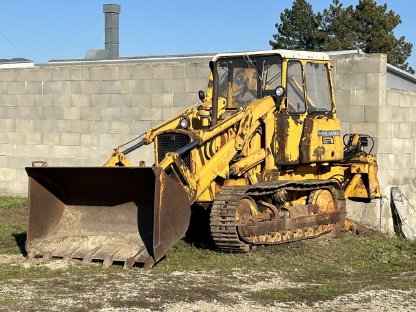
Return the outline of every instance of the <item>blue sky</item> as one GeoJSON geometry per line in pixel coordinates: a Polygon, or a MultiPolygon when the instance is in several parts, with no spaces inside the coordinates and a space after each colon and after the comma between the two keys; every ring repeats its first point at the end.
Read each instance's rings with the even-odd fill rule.
{"type": "MultiPolygon", "coordinates": [[[[269,42],[276,30],[274,24],[280,20],[280,14],[284,9],[292,6],[293,0],[178,0],[174,1],[150,0],[120,0],[116,1],[76,0],[55,1],[51,0],[34,1],[34,0],[3,1],[0,17],[0,58],[26,57],[40,64],[52,59],[84,58],[86,50],[104,48],[104,17],[101,6],[105,3],[117,3],[121,5],[120,26],[120,56],[134,56],[225,52],[270,49],[269,42]]],[[[416,42],[415,19],[416,5],[414,1],[406,0],[397,1],[391,0],[383,1],[378,0],[378,4],[387,3],[388,7],[401,16],[402,24],[396,27],[395,36],[405,36],[406,40],[414,44],[414,53],[408,60],[411,66],[416,68],[416,42]]],[[[309,0],[316,12],[328,7],[332,0],[309,0]]],[[[345,6],[358,4],[358,0],[340,0],[345,6]]]]}

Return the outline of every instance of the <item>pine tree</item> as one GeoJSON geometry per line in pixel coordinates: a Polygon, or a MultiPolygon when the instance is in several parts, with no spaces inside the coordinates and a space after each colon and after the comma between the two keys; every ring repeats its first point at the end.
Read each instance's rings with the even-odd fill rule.
{"type": "Polygon", "coordinates": [[[325,34],[324,50],[329,51],[335,51],[352,49],[356,49],[356,33],[355,31],[357,24],[353,16],[354,10],[353,6],[346,7],[345,9],[339,0],[333,0],[333,2],[328,9],[323,9],[321,27],[323,33],[325,34]]]}
{"type": "Polygon", "coordinates": [[[400,16],[391,10],[387,10],[387,4],[377,5],[376,0],[360,0],[355,7],[351,6],[344,8],[340,0],[334,0],[329,8],[315,14],[310,4],[305,0],[294,0],[292,8],[284,10],[280,16],[280,23],[276,23],[277,33],[273,35],[274,41],[268,41],[274,50],[279,48],[321,51],[332,51],[352,49],[360,49],[367,53],[385,53],[390,64],[413,73],[415,72],[406,61],[411,54],[413,45],[405,40],[403,36],[396,38],[393,30],[401,23],[400,16]]]}
{"type": "Polygon", "coordinates": [[[319,32],[320,16],[314,14],[311,5],[305,0],[295,0],[291,9],[286,9],[280,14],[281,23],[276,23],[277,34],[273,35],[274,41],[269,42],[273,49],[278,49],[280,48],[287,49],[320,50],[323,40],[322,36],[319,32]]]}
{"type": "Polygon", "coordinates": [[[391,10],[387,11],[387,4],[379,5],[373,0],[360,0],[354,11],[354,18],[357,23],[357,46],[367,53],[383,53],[387,54],[387,61],[391,64],[414,73],[413,69],[406,63],[407,58],[411,55],[413,45],[405,41],[405,37],[396,38],[393,31],[401,22],[400,16],[396,14],[391,10]]]}

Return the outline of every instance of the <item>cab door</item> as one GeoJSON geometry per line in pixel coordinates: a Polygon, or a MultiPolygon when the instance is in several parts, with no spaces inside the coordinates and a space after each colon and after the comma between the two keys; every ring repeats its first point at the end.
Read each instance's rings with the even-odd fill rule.
{"type": "Polygon", "coordinates": [[[283,64],[283,70],[286,70],[286,75],[284,75],[283,84],[284,86],[286,81],[286,96],[285,103],[281,107],[276,114],[276,134],[275,151],[276,165],[294,165],[300,163],[300,144],[302,137],[304,121],[307,115],[307,112],[305,102],[305,88],[303,71],[301,61],[289,61],[283,64]]]}
{"type": "Polygon", "coordinates": [[[328,62],[320,61],[299,61],[289,60],[282,69],[286,71],[286,76],[282,84],[286,86],[286,95],[285,99],[276,115],[276,136],[275,149],[276,165],[293,165],[343,160],[343,146],[340,121],[336,116],[328,62]]]}

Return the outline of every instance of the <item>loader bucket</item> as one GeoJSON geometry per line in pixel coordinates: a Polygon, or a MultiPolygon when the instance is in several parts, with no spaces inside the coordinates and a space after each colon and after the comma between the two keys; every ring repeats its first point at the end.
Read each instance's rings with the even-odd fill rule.
{"type": "Polygon", "coordinates": [[[82,259],[85,264],[94,260],[102,261],[105,268],[115,262],[124,262],[124,267],[131,267],[136,263],[149,268],[164,256],[166,252],[184,236],[190,222],[190,205],[187,194],[181,184],[169,178],[161,168],[111,167],[26,167],[29,178],[29,223],[26,244],[26,250],[30,257],[42,257],[46,259],[53,257],[68,259],[82,259]]]}

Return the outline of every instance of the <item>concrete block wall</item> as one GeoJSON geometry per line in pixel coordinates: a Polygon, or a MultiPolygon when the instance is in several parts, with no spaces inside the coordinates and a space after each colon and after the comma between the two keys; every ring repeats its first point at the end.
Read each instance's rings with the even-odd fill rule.
{"type": "MultiPolygon", "coordinates": [[[[206,88],[209,76],[208,61],[191,61],[187,62],[165,62],[161,63],[133,62],[116,64],[90,65],[37,66],[25,69],[0,69],[0,194],[27,195],[27,177],[23,167],[30,166],[33,160],[43,160],[48,162],[49,166],[101,166],[111,155],[113,148],[138,136],[158,123],[197,102],[197,91],[206,88]]],[[[153,163],[153,151],[151,145],[129,155],[131,161],[145,160],[147,164],[153,163]]]]}
{"type": "Polygon", "coordinates": [[[416,116],[416,93],[393,89],[387,89],[387,69],[386,56],[382,54],[373,54],[369,55],[354,54],[352,55],[332,56],[334,66],[333,73],[338,116],[342,121],[343,133],[367,133],[375,138],[375,146],[372,152],[376,154],[379,168],[378,176],[383,196],[382,200],[375,200],[371,204],[363,205],[349,202],[349,214],[358,221],[362,221],[373,227],[386,232],[393,232],[390,202],[390,190],[392,186],[398,186],[409,200],[416,202],[415,194],[410,186],[415,176],[415,150],[416,128],[412,122],[416,116]]]}

